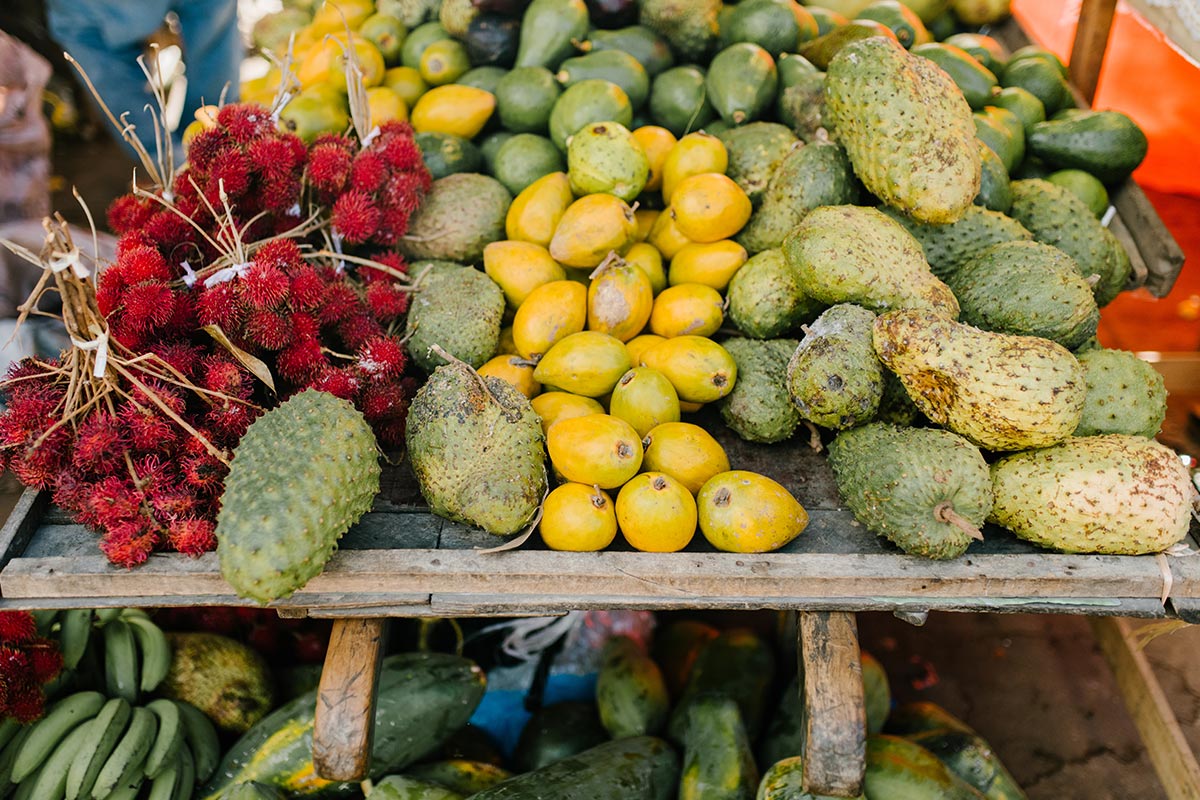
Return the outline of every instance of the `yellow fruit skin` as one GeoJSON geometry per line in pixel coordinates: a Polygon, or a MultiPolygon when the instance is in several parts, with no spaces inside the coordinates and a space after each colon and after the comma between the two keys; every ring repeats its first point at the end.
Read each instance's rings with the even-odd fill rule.
{"type": "Polygon", "coordinates": [[[692,494],[696,494],[705,483],[715,475],[728,471],[730,467],[728,457],[721,445],[706,430],[692,423],[680,422],[667,422],[653,428],[644,438],[645,455],[643,463],[647,471],[656,471],[666,473],[684,485],[692,494]]]}
{"type": "Polygon", "coordinates": [[[647,239],[655,221],[662,212],[654,209],[642,209],[640,208],[635,211],[635,216],[637,224],[637,229],[636,240],[644,243],[647,239]]]}
{"type": "Polygon", "coordinates": [[[724,320],[724,302],[719,292],[710,286],[697,283],[684,283],[664,289],[655,299],[650,317],[650,329],[653,334],[669,338],[687,335],[706,337],[717,331],[724,320]]]}
{"type": "Polygon", "coordinates": [[[382,86],[367,89],[368,106],[372,125],[379,125],[391,121],[408,121],[408,108],[403,98],[393,90],[382,86]]]}
{"type": "Polygon", "coordinates": [[[531,405],[541,420],[544,433],[559,420],[594,414],[605,414],[604,406],[594,399],[560,391],[550,391],[539,394],[531,400],[531,405]]]}
{"type": "Polygon", "coordinates": [[[662,257],[669,260],[674,258],[686,245],[691,244],[692,240],[685,236],[676,225],[672,209],[668,209],[658,215],[650,231],[647,241],[658,250],[662,257]]]}
{"type": "MultiPolygon", "coordinates": [[[[356,36],[351,38],[353,51],[362,74],[361,80],[365,88],[370,88],[378,85],[382,82],[386,68],[382,54],[374,44],[356,36]]],[[[343,93],[347,92],[346,69],[346,53],[339,46],[329,65],[329,83],[343,93]]]]}
{"type": "Polygon", "coordinates": [[[568,177],[565,172],[554,172],[539,178],[519,193],[510,206],[506,218],[506,234],[509,239],[530,242],[548,247],[561,218],[574,199],[570,190],[568,177]]]}
{"type": "Polygon", "coordinates": [[[728,471],[714,476],[701,487],[697,500],[700,529],[707,540],[719,550],[737,553],[761,553],[777,550],[791,541],[803,531],[808,523],[808,513],[785,487],[767,477],[749,471],[728,471]]]}
{"type": "Polygon", "coordinates": [[[395,91],[405,102],[407,108],[411,109],[425,92],[430,88],[420,75],[419,71],[410,67],[400,66],[391,68],[385,71],[382,85],[395,91]]]}
{"type": "Polygon", "coordinates": [[[563,214],[555,230],[549,246],[550,255],[563,265],[573,267],[594,267],[599,265],[610,252],[624,253],[634,243],[637,227],[633,212],[625,202],[615,196],[606,194],[592,194],[581,198],[570,205],[563,214]]]}
{"type": "Polygon", "coordinates": [[[677,143],[675,136],[668,129],[658,126],[642,126],[632,131],[633,138],[639,143],[646,154],[649,164],[649,173],[647,182],[644,187],[644,191],[658,191],[662,188],[663,170],[667,156],[677,143]]]}
{"type": "Polygon", "coordinates": [[[627,542],[636,549],[646,552],[676,552],[684,548],[694,536],[698,519],[696,503],[690,491],[681,483],[669,475],[654,470],[636,476],[623,486],[617,498],[616,513],[618,524],[627,542]]]}
{"type": "Polygon", "coordinates": [[[591,486],[578,483],[565,483],[552,490],[545,499],[540,524],[540,534],[544,543],[552,550],[586,552],[604,550],[616,537],[617,525],[613,501],[607,493],[591,486]]]}
{"type": "Polygon", "coordinates": [[[653,334],[642,334],[626,342],[626,348],[630,356],[632,367],[642,366],[641,361],[641,357],[645,350],[661,342],[666,341],[665,337],[660,336],[653,334]]]}
{"type": "Polygon", "coordinates": [[[497,347],[497,355],[519,355],[515,343],[513,336],[513,330],[511,325],[501,328],[499,341],[497,347]]]}
{"type": "Polygon", "coordinates": [[[681,249],[671,261],[668,273],[668,284],[673,285],[688,283],[697,283],[709,286],[718,291],[724,292],[735,274],[748,259],[748,254],[744,247],[734,241],[725,239],[714,242],[690,244],[681,249]]]}
{"type": "Polygon", "coordinates": [[[539,361],[534,373],[535,380],[561,390],[589,397],[600,397],[612,391],[620,377],[631,368],[627,351],[621,341],[606,334],[594,331],[583,331],[563,338],[548,350],[539,361]]]}
{"type": "Polygon", "coordinates": [[[546,283],[565,280],[567,276],[563,267],[553,260],[547,250],[542,246],[529,242],[506,240],[491,243],[485,246],[483,253],[484,272],[500,286],[510,308],[517,309],[533,290],[546,283]]]}
{"type": "Polygon", "coordinates": [[[649,279],[652,293],[657,294],[667,286],[667,274],[664,268],[661,254],[651,244],[640,242],[633,245],[626,253],[624,257],[626,262],[636,266],[644,272],[649,279]]]}
{"type": "Polygon", "coordinates": [[[419,98],[411,113],[411,122],[416,132],[436,132],[449,134],[468,139],[474,138],[483,128],[495,109],[495,97],[489,92],[474,87],[452,84],[432,88],[419,98]]]}
{"type": "Polygon", "coordinates": [[[508,383],[528,398],[532,398],[539,394],[542,386],[533,378],[534,367],[517,356],[511,355],[497,355],[485,362],[478,370],[479,375],[496,377],[508,383]]]}
{"type": "Polygon", "coordinates": [[[575,281],[563,280],[544,284],[531,291],[516,312],[513,321],[513,339],[518,355],[532,359],[545,353],[557,342],[584,329],[587,307],[587,289],[575,281]]]}
{"type": "Polygon", "coordinates": [[[547,431],[547,447],[552,464],[567,480],[608,489],[619,487],[636,475],[643,461],[643,448],[636,431],[625,421],[609,415],[599,414],[560,420],[547,431]]]}
{"type": "Polygon", "coordinates": [[[337,0],[337,2],[326,2],[321,5],[314,14],[312,21],[308,27],[315,33],[323,34],[341,32],[348,28],[355,30],[368,18],[375,13],[375,4],[369,0],[337,0]]]}
{"type": "Polygon", "coordinates": [[[690,176],[706,173],[724,173],[728,165],[728,151],[719,138],[706,133],[698,132],[686,135],[671,149],[663,163],[662,195],[665,203],[671,203],[674,192],[680,182],[690,176]]]}
{"type": "Polygon", "coordinates": [[[665,374],[675,387],[682,401],[701,403],[712,402],[728,394],[732,389],[737,377],[736,363],[726,350],[715,342],[701,336],[685,335],[670,338],[646,350],[641,357],[642,364],[657,369],[665,374]]]}
{"type": "Polygon", "coordinates": [[[598,270],[593,276],[587,292],[587,329],[608,334],[624,342],[637,336],[649,320],[654,300],[650,279],[642,269],[622,261],[615,261],[598,270]]]}
{"type": "Polygon", "coordinates": [[[665,422],[677,422],[680,418],[680,412],[678,396],[670,382],[658,371],[645,367],[635,367],[622,376],[613,390],[609,405],[610,414],[626,421],[636,430],[639,436],[644,437],[655,427],[665,422]]]}
{"type": "Polygon", "coordinates": [[[746,224],[752,212],[752,204],[745,192],[731,179],[720,173],[704,173],[686,178],[677,185],[671,203],[675,224],[683,235],[696,242],[709,243],[732,237],[746,224]]]}
{"type": "Polygon", "coordinates": [[[346,46],[344,34],[331,34],[330,38],[324,39],[315,43],[312,47],[296,65],[296,76],[300,83],[303,90],[327,81],[335,58],[341,56],[343,52],[342,48],[346,46]]]}

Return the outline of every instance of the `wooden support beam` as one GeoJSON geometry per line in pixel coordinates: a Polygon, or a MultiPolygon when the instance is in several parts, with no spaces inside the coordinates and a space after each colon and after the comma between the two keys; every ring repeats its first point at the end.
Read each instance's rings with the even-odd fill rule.
{"type": "Polygon", "coordinates": [[[328,780],[360,781],[369,775],[375,716],[375,706],[386,619],[376,618],[335,619],[319,686],[313,735],[313,759],[317,775],[328,780]]]}
{"type": "Polygon", "coordinates": [[[1069,61],[1071,81],[1090,105],[1094,99],[1110,33],[1117,0],[1083,0],[1069,61]]]}
{"type": "Polygon", "coordinates": [[[805,790],[812,794],[854,798],[861,794],[865,762],[866,728],[861,663],[855,615],[847,612],[800,612],[798,616],[798,652],[801,681],[801,697],[805,710],[805,737],[803,758],[805,790]]]}
{"type": "Polygon", "coordinates": [[[1128,620],[1120,618],[1091,618],[1090,622],[1094,635],[1114,674],[1119,691],[1140,734],[1169,800],[1200,800],[1200,768],[1152,668],[1143,652],[1134,645],[1130,637],[1131,627],[1128,620]]]}

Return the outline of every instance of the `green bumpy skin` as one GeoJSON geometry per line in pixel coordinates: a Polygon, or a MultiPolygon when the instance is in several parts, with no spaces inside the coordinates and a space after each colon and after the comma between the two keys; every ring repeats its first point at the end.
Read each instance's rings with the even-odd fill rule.
{"type": "Polygon", "coordinates": [[[666,39],[682,63],[706,63],[708,53],[717,43],[718,29],[717,16],[722,5],[720,0],[641,0],[639,23],[654,31],[666,39]]]}
{"type": "Polygon", "coordinates": [[[167,633],[171,645],[172,660],[170,672],[157,690],[162,696],[192,704],[223,730],[242,733],[262,719],[274,706],[274,685],[269,667],[257,651],[239,641],[220,635],[205,632],[167,633]]]}
{"type": "Polygon", "coordinates": [[[1076,354],[1085,371],[1087,394],[1080,423],[1075,432],[1076,436],[1086,436],[1119,433],[1153,438],[1157,435],[1165,419],[1167,408],[1167,393],[1162,375],[1151,365],[1127,351],[1096,349],[1076,354]]]}
{"type": "Polygon", "coordinates": [[[906,308],[927,310],[951,319],[958,318],[959,306],[950,289],[932,273],[919,243],[900,225],[876,209],[849,205],[814,208],[784,240],[783,251],[788,262],[798,273],[804,293],[826,304],[854,303],[877,312],[906,308]]]}
{"type": "Polygon", "coordinates": [[[893,210],[883,209],[884,213],[901,225],[919,242],[932,271],[936,276],[945,281],[964,264],[994,245],[1012,241],[1033,241],[1033,235],[1014,219],[1003,214],[973,205],[957,222],[941,225],[929,225],[916,222],[893,210]]]}
{"type": "Polygon", "coordinates": [[[874,349],[882,363],[898,375],[917,407],[931,420],[963,436],[980,447],[996,451],[1013,451],[1054,445],[1072,435],[1079,422],[1086,392],[1083,370],[1072,353],[1056,343],[1041,338],[988,332],[923,311],[898,311],[881,315],[874,324],[874,349]]]}
{"type": "Polygon", "coordinates": [[[1074,261],[1060,249],[1038,243],[1022,241],[997,245],[985,251],[948,277],[947,281],[960,303],[962,321],[988,331],[1047,338],[1073,350],[1095,335],[1100,315],[1090,286],[1080,274],[1074,261]]]}
{"type": "Polygon", "coordinates": [[[871,334],[876,314],[859,306],[847,303],[834,306],[827,310],[812,324],[789,360],[786,369],[786,389],[801,418],[823,427],[840,430],[863,424],[876,415],[882,395],[884,382],[882,367],[874,352],[871,334]]]}
{"type": "Polygon", "coordinates": [[[825,306],[809,297],[802,290],[798,273],[788,264],[780,250],[770,249],[753,255],[733,276],[727,292],[728,318],[746,336],[761,339],[767,339],[787,334],[818,315],[825,306]]]}
{"type": "Polygon", "coordinates": [[[522,529],[536,513],[547,486],[544,440],[540,420],[527,399],[509,384],[494,377],[483,378],[463,364],[452,364],[437,368],[412,400],[406,423],[406,441],[409,457],[422,493],[434,513],[449,519],[477,526],[495,535],[509,535],[522,529]]]}
{"type": "Polygon", "coordinates": [[[1191,521],[1193,488],[1187,468],[1173,451],[1149,438],[1119,434],[1074,438],[1057,446],[1010,455],[992,465],[992,479],[996,497],[990,520],[1011,530],[1018,537],[1060,552],[1134,555],[1158,552],[1185,538],[1191,521]]]}
{"type": "Polygon", "coordinates": [[[421,259],[449,260],[466,264],[481,263],[485,245],[505,238],[505,218],[513,197],[497,179],[476,173],[456,173],[434,181],[419,208],[410,219],[407,235],[400,238],[397,246],[410,261],[421,259]]]}
{"type": "Polygon", "coordinates": [[[827,113],[840,143],[845,146],[858,177],[879,199],[925,223],[946,223],[958,219],[971,205],[981,186],[981,162],[971,110],[958,87],[942,69],[927,59],[911,55],[895,42],[882,37],[872,37],[846,44],[830,62],[826,80],[827,113]]]}
{"type": "Polygon", "coordinates": [[[1128,254],[1109,229],[1105,228],[1082,200],[1068,189],[1041,179],[1015,180],[1011,185],[1013,201],[1009,214],[1031,232],[1036,240],[1063,250],[1076,261],[1084,277],[1100,276],[1093,289],[1097,305],[1102,307],[1113,300],[1125,286],[1132,270],[1128,254]]]}
{"type": "Polygon", "coordinates": [[[738,338],[724,340],[722,344],[738,366],[738,379],[732,391],[719,402],[723,421],[744,440],[766,443],[778,442],[790,438],[800,422],[800,415],[790,399],[785,384],[788,361],[800,343],[796,340],[784,339],[758,340],[738,338]]]}
{"type": "Polygon", "coordinates": [[[498,348],[505,303],[502,290],[489,276],[473,268],[465,267],[428,274],[419,281],[406,321],[407,351],[421,368],[429,372],[447,361],[430,349],[437,344],[451,355],[477,368],[493,356],[498,348]]]}
{"type": "Polygon", "coordinates": [[[236,448],[227,479],[216,526],[221,574],[240,595],[264,604],[288,596],[320,572],[336,548],[338,540],[370,507],[379,490],[380,470],[375,436],[363,417],[349,402],[316,390],[304,390],[255,420],[236,448]]]}
{"type": "Polygon", "coordinates": [[[783,160],[798,141],[794,133],[786,126],[770,122],[752,122],[748,124],[722,131],[718,136],[725,145],[728,152],[728,166],[724,173],[738,184],[747,195],[755,207],[759,206],[772,175],[783,160]]]}
{"type": "Polygon", "coordinates": [[[875,533],[885,537],[909,554],[938,559],[953,559],[963,554],[973,538],[961,528],[939,518],[939,508],[945,505],[977,528],[982,525],[992,505],[992,488],[987,465],[977,447],[952,432],[930,428],[898,428],[878,422],[840,433],[829,447],[829,459],[841,497],[858,520],[875,533]]]}

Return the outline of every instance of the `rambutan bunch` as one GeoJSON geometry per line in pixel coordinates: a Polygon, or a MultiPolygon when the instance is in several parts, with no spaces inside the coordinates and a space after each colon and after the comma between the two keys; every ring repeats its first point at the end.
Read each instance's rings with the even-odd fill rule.
{"type": "Polygon", "coordinates": [[[0,611],[0,719],[11,717],[22,724],[31,722],[41,717],[45,709],[44,686],[54,680],[63,670],[63,658],[55,641],[37,635],[37,629],[33,615],[25,611],[0,611]]]}

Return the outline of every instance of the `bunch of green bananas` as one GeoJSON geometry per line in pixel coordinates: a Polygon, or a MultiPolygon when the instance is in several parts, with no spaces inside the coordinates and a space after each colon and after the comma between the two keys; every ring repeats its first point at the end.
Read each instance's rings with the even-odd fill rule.
{"type": "Polygon", "coordinates": [[[80,691],[58,700],[41,720],[23,727],[10,719],[0,724],[0,797],[14,796],[15,800],[133,800],[148,781],[150,800],[189,800],[197,784],[209,779],[219,762],[220,750],[215,728],[203,713],[189,704],[160,698],[138,707],[120,696],[107,699],[101,692],[80,691]]]}
{"type": "Polygon", "coordinates": [[[119,697],[131,704],[137,703],[142,693],[153,691],[166,678],[171,666],[172,653],[170,645],[164,633],[143,610],[134,608],[72,609],[55,612],[35,612],[39,628],[58,640],[67,670],[76,670],[87,654],[95,632],[99,632],[103,641],[103,657],[104,691],[110,697],[119,697]]]}

